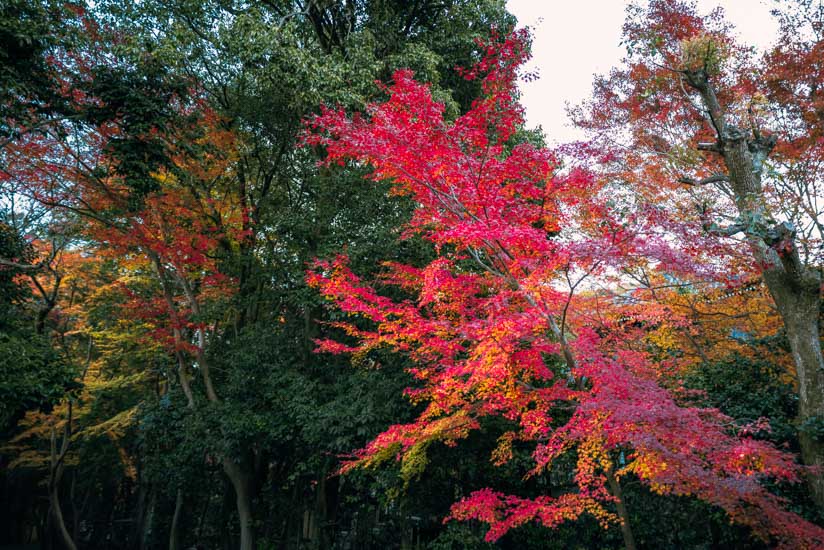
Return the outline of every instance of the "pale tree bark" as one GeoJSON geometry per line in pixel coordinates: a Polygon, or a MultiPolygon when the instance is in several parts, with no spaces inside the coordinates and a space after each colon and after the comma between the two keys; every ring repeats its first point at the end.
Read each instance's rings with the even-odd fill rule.
{"type": "MultiPolygon", "coordinates": [[[[195,410],[196,404],[191,383],[191,369],[179,350],[183,349],[183,336],[180,330],[180,317],[172,288],[173,281],[182,287],[189,307],[194,315],[200,315],[200,306],[193,288],[183,274],[171,273],[166,268],[157,254],[149,252],[159,278],[167,307],[174,325],[173,334],[175,344],[179,378],[189,408],[195,410]]],[[[245,459],[237,461],[230,457],[222,457],[223,468],[236,493],[236,503],[240,524],[240,550],[255,550],[255,536],[253,506],[254,488],[254,468],[250,461],[245,459]]],[[[206,354],[206,337],[203,329],[198,329],[196,335],[195,358],[204,383],[206,397],[209,402],[220,403],[211,375],[210,361],[206,354]]],[[[182,507],[182,492],[178,490],[177,503],[182,507]]],[[[172,537],[176,537],[175,528],[177,523],[173,521],[172,537]]],[[[178,517],[178,506],[176,505],[175,517],[178,517]]]]}
{"type": "MultiPolygon", "coordinates": [[[[240,543],[239,550],[254,550],[256,536],[254,522],[253,506],[254,488],[254,467],[251,460],[246,457],[236,460],[231,457],[225,456],[222,461],[224,471],[231,482],[236,494],[236,503],[240,526],[240,543]]],[[[211,377],[210,362],[205,352],[206,340],[203,329],[198,329],[197,336],[198,341],[195,347],[195,354],[204,384],[207,399],[214,404],[220,402],[211,377]]],[[[199,303],[190,284],[184,277],[180,275],[179,282],[183,288],[192,313],[196,316],[200,314],[199,303]]]]}
{"type": "Polygon", "coordinates": [[[254,524],[253,501],[253,477],[252,468],[247,464],[235,461],[227,457],[223,461],[224,471],[231,482],[236,494],[236,503],[240,525],[240,543],[239,550],[254,550],[256,536],[254,524]]]}
{"type": "MultiPolygon", "coordinates": [[[[173,340],[175,347],[175,355],[178,366],[178,379],[187,402],[187,408],[195,410],[195,399],[191,384],[192,375],[181,350],[183,349],[183,336],[180,329],[181,325],[170,279],[160,257],[152,251],[147,251],[148,255],[152,261],[157,274],[173,326],[173,340]]],[[[169,550],[180,550],[180,525],[184,502],[184,496],[182,486],[176,490],[175,506],[170,526],[168,546],[169,550]]]]}
{"type": "MultiPolygon", "coordinates": [[[[804,429],[805,424],[824,421],[824,363],[820,338],[819,313],[821,302],[821,274],[817,269],[804,265],[800,258],[793,228],[789,223],[776,223],[772,218],[761,183],[763,166],[776,142],[775,137],[762,135],[755,127],[745,131],[730,124],[705,71],[681,71],[685,81],[700,94],[709,122],[716,134],[716,143],[699,145],[701,149],[720,154],[728,173],[722,178],[730,183],[739,215],[739,222],[725,232],[728,236],[743,231],[757,264],[761,266],[763,279],[776,305],[785,327],[797,373],[799,404],[799,436],[804,464],[824,469],[824,443],[804,429]]],[[[824,475],[814,470],[807,478],[812,498],[820,509],[824,509],[824,475]]],[[[712,181],[693,182],[693,184],[715,183],[717,178],[712,181]]]]}
{"type": "Polygon", "coordinates": [[[77,547],[66,526],[62,512],[59,496],[59,486],[64,472],[65,458],[70,447],[72,416],[72,402],[69,400],[67,418],[63,430],[62,439],[58,450],[56,430],[52,426],[50,445],[50,469],[48,483],[50,514],[54,527],[58,530],[63,546],[70,550],[77,550],[77,547]]]}
{"type": "Polygon", "coordinates": [[[174,298],[174,294],[171,285],[167,272],[159,256],[155,253],[150,251],[148,254],[152,261],[159,279],[164,296],[164,300],[169,311],[170,319],[173,325],[173,339],[175,346],[175,354],[178,365],[178,378],[187,401],[187,406],[191,409],[195,409],[195,403],[193,391],[191,387],[191,374],[181,351],[183,348],[183,338],[180,328],[181,324],[174,298]]]}

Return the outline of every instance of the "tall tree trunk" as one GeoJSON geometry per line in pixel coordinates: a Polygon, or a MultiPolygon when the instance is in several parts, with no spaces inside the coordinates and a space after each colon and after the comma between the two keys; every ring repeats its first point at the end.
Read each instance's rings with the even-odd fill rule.
{"type": "MultiPolygon", "coordinates": [[[[724,107],[720,102],[705,70],[683,70],[685,81],[700,94],[710,123],[716,134],[716,143],[699,145],[699,148],[721,154],[728,173],[723,177],[729,180],[739,215],[738,223],[720,231],[729,236],[744,232],[757,264],[761,266],[763,279],[781,315],[789,341],[797,373],[799,402],[799,436],[804,464],[814,467],[824,467],[824,441],[818,440],[807,430],[805,424],[824,422],[824,360],[822,356],[818,319],[821,302],[821,276],[817,269],[802,264],[795,238],[795,228],[789,223],[776,223],[770,211],[762,185],[762,173],[765,162],[777,142],[776,137],[763,135],[755,128],[744,130],[728,123],[724,107]]],[[[818,472],[807,476],[810,492],[819,509],[824,510],[824,477],[818,472]]]]}
{"type": "Polygon", "coordinates": [[[41,550],[54,550],[54,529],[53,527],[54,523],[51,505],[49,505],[46,510],[45,517],[41,525],[41,534],[38,538],[40,542],[40,546],[41,550]]]}
{"type": "Polygon", "coordinates": [[[764,272],[764,278],[783,319],[797,373],[799,400],[799,437],[802,459],[805,464],[820,469],[809,474],[808,483],[813,499],[820,508],[824,507],[824,442],[818,439],[806,429],[805,423],[824,422],[824,362],[820,341],[819,313],[820,301],[818,280],[807,288],[799,288],[788,281],[780,274],[769,270],[764,272]]]}
{"type": "Polygon", "coordinates": [[[183,509],[184,498],[182,489],[178,489],[177,492],[174,511],[170,528],[169,545],[169,550],[180,550],[180,526],[183,509]]]}
{"type": "Polygon", "coordinates": [[[240,524],[241,536],[239,550],[255,550],[255,535],[253,505],[253,477],[252,468],[243,461],[236,462],[230,458],[223,458],[224,471],[231,482],[236,494],[236,503],[240,524]]]}
{"type": "Polygon", "coordinates": [[[52,521],[60,536],[63,546],[69,550],[78,550],[66,526],[63,516],[59,496],[59,486],[64,472],[65,458],[69,448],[72,428],[72,402],[68,401],[68,407],[67,420],[64,426],[61,444],[58,451],[56,431],[52,426],[50,446],[51,455],[48,485],[49,493],[49,510],[52,521]]]}
{"type": "Polygon", "coordinates": [[[222,550],[233,550],[233,540],[228,527],[232,520],[232,510],[236,508],[236,498],[233,498],[236,493],[228,476],[222,477],[223,489],[220,509],[219,514],[219,531],[221,534],[221,546],[222,550]]]}
{"type": "Polygon", "coordinates": [[[62,513],[62,509],[60,505],[58,492],[56,486],[52,491],[51,489],[49,496],[50,508],[53,520],[53,524],[57,529],[64,547],[70,550],[78,550],[66,526],[62,513]]]}
{"type": "Polygon", "coordinates": [[[158,491],[152,485],[149,490],[148,504],[146,505],[145,510],[137,527],[136,533],[138,538],[138,550],[144,550],[149,547],[153,530],[155,511],[158,491]]]}
{"type": "MultiPolygon", "coordinates": [[[[761,185],[759,166],[764,161],[756,158],[759,154],[765,157],[775,142],[758,139],[746,140],[738,129],[728,129],[725,138],[724,154],[741,220],[744,225],[763,225],[754,231],[749,229],[744,231],[755,259],[762,268],[762,277],[782,317],[796,369],[799,399],[799,439],[802,450],[802,459],[807,466],[824,467],[824,445],[803,428],[806,422],[824,420],[824,360],[821,347],[819,327],[819,311],[821,300],[821,278],[818,272],[802,264],[794,237],[794,231],[790,225],[775,225],[767,208],[761,185]]],[[[808,484],[813,498],[820,510],[824,508],[824,477],[819,472],[808,475],[808,484]]]]}
{"type": "Polygon", "coordinates": [[[324,548],[329,548],[334,545],[336,532],[339,494],[339,486],[340,476],[329,477],[328,468],[325,473],[324,492],[325,494],[324,499],[323,534],[324,548]]]}
{"type": "MultiPolygon", "coordinates": [[[[235,462],[231,457],[222,457],[223,468],[235,491],[241,533],[240,550],[255,550],[255,536],[252,504],[254,479],[254,462],[246,457],[240,462],[235,462]]],[[[190,282],[181,274],[168,272],[157,254],[149,252],[164,291],[164,296],[171,318],[176,324],[179,317],[169,278],[176,277],[177,283],[183,288],[189,306],[196,317],[200,314],[200,305],[190,282]]],[[[210,368],[210,361],[206,353],[206,338],[203,327],[196,331],[197,343],[195,354],[203,382],[207,399],[212,403],[219,403],[220,399],[213,385],[210,368]]],[[[195,410],[196,405],[188,376],[188,370],[179,351],[177,355],[179,364],[180,380],[190,409],[195,410]]],[[[174,337],[176,345],[183,341],[179,329],[174,328],[174,337]]]]}
{"type": "Polygon", "coordinates": [[[328,468],[325,464],[318,473],[318,478],[315,488],[315,499],[314,508],[311,512],[311,527],[309,535],[312,548],[323,549],[331,547],[333,538],[330,528],[330,519],[329,515],[330,509],[330,503],[329,498],[330,488],[328,482],[328,468]]]}

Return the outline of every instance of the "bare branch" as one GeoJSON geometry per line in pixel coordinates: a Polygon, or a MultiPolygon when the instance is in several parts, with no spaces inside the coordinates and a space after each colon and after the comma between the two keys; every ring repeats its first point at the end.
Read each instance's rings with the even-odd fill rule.
{"type": "Polygon", "coordinates": [[[716,174],[714,175],[700,180],[692,179],[694,178],[683,177],[678,180],[680,184],[681,183],[692,186],[701,186],[715,183],[724,182],[729,182],[730,180],[729,176],[722,174],[716,174]]]}
{"type": "Polygon", "coordinates": [[[706,228],[709,233],[720,236],[730,237],[738,233],[747,233],[748,227],[745,223],[737,223],[727,226],[719,226],[714,223],[706,228]]]}
{"type": "Polygon", "coordinates": [[[702,142],[697,144],[697,149],[701,151],[707,151],[721,154],[722,152],[721,148],[715,143],[702,142]]]}
{"type": "Polygon", "coordinates": [[[0,259],[0,266],[4,266],[24,271],[39,271],[45,267],[45,262],[40,262],[36,264],[24,264],[1,258],[0,259]]]}

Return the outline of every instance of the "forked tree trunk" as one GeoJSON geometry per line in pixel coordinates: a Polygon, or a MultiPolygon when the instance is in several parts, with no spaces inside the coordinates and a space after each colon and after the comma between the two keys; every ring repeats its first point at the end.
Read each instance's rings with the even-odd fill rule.
{"type": "MultiPolygon", "coordinates": [[[[253,466],[244,461],[237,463],[229,457],[222,457],[223,470],[231,482],[236,494],[236,500],[241,532],[240,550],[255,550],[255,536],[252,501],[253,497],[252,485],[254,477],[253,466]]],[[[194,291],[189,282],[179,274],[171,273],[165,268],[159,256],[155,253],[149,252],[162,286],[170,316],[176,324],[180,318],[171,285],[171,278],[176,276],[178,285],[183,287],[191,311],[196,316],[200,314],[200,306],[194,291]]],[[[210,374],[210,362],[205,352],[206,339],[202,328],[196,334],[198,341],[195,353],[201,374],[207,399],[214,404],[220,402],[210,374]]],[[[181,353],[177,352],[179,377],[182,388],[187,399],[187,406],[192,410],[196,410],[196,403],[189,377],[191,372],[181,353]]],[[[175,328],[173,334],[176,347],[181,348],[183,339],[179,329],[175,328]]],[[[174,528],[170,536],[170,549],[174,548],[171,544],[177,535],[174,528]]]]}

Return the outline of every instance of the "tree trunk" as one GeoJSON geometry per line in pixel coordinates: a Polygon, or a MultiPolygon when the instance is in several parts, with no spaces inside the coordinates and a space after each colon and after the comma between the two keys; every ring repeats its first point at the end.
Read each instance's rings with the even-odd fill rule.
{"type": "Polygon", "coordinates": [[[180,550],[180,524],[183,508],[183,493],[182,489],[178,489],[176,497],[175,507],[170,528],[169,545],[169,550],[180,550]]]}
{"type": "Polygon", "coordinates": [[[49,498],[49,514],[60,536],[63,546],[70,550],[78,550],[67,528],[63,516],[59,496],[59,487],[64,471],[65,459],[70,445],[72,428],[72,417],[73,403],[69,400],[68,405],[67,419],[64,425],[61,445],[58,451],[56,430],[52,426],[50,444],[50,469],[48,482],[49,498]]]}
{"type": "Polygon", "coordinates": [[[326,548],[330,548],[334,545],[336,532],[338,507],[339,487],[340,476],[329,477],[328,470],[325,474],[326,477],[324,485],[325,494],[324,503],[325,513],[324,511],[323,540],[326,548]]]}
{"type": "Polygon", "coordinates": [[[621,528],[626,550],[636,550],[636,546],[629,521],[629,515],[623,499],[623,495],[619,482],[612,471],[608,471],[606,475],[610,490],[613,496],[616,500],[616,506],[618,514],[621,520],[621,528]]]}
{"type": "Polygon", "coordinates": [[[42,536],[39,537],[40,545],[41,550],[53,550],[55,546],[54,541],[54,529],[53,527],[54,523],[51,504],[49,505],[46,510],[45,518],[41,526],[42,536]]]}
{"type": "Polygon", "coordinates": [[[252,481],[253,477],[251,468],[245,467],[247,464],[235,462],[230,458],[223,458],[224,471],[231,482],[236,494],[236,502],[240,525],[241,534],[239,550],[255,550],[255,537],[253,507],[252,503],[253,497],[252,481]]]}
{"type": "Polygon", "coordinates": [[[139,550],[146,550],[150,545],[153,531],[154,519],[157,497],[157,491],[153,485],[149,490],[148,503],[138,525],[137,533],[139,550]]]}
{"type": "Polygon", "coordinates": [[[222,550],[233,550],[233,541],[230,532],[229,526],[232,521],[232,509],[236,508],[235,500],[234,496],[235,492],[231,482],[227,476],[221,478],[222,482],[222,493],[221,504],[219,514],[219,531],[221,534],[221,546],[222,550]]]}
{"type": "Polygon", "coordinates": [[[311,545],[312,548],[323,549],[331,547],[333,538],[330,526],[330,519],[329,514],[330,510],[329,493],[330,488],[328,482],[328,469],[325,464],[319,471],[317,483],[315,486],[315,504],[313,512],[313,517],[312,528],[310,533],[311,545]]]}
{"type": "MultiPolygon", "coordinates": [[[[699,92],[718,140],[707,149],[720,153],[725,164],[739,214],[739,222],[725,234],[744,233],[757,263],[761,266],[762,275],[783,320],[796,368],[799,398],[799,436],[804,464],[814,467],[824,467],[824,441],[817,440],[812,432],[804,429],[824,421],[824,361],[822,357],[818,318],[821,301],[821,275],[817,270],[804,265],[800,259],[793,225],[775,223],[766,200],[761,179],[764,164],[776,143],[776,137],[763,135],[755,128],[746,131],[728,124],[725,113],[705,70],[683,72],[686,82],[699,92]]],[[[817,471],[807,477],[811,494],[819,509],[824,509],[824,477],[817,471]]]]}
{"type": "Polygon", "coordinates": [[[53,525],[55,526],[59,533],[63,546],[69,550],[78,550],[67,528],[62,514],[57,487],[55,486],[50,492],[49,498],[51,515],[53,519],[53,525]]]}
{"type": "MultiPolygon", "coordinates": [[[[802,451],[802,460],[807,466],[824,467],[824,444],[803,428],[805,423],[824,420],[824,359],[822,355],[819,327],[819,311],[821,299],[821,278],[818,272],[805,266],[801,261],[791,228],[774,225],[752,231],[748,229],[745,233],[756,260],[762,267],[763,279],[782,317],[796,369],[799,398],[799,439],[802,451]]],[[[760,172],[757,168],[763,160],[757,161],[755,157],[760,152],[764,159],[774,143],[761,140],[745,140],[738,129],[729,128],[725,139],[724,158],[730,177],[741,219],[749,224],[757,222],[767,225],[772,216],[766,206],[760,179],[760,172]]],[[[808,476],[808,483],[813,500],[820,509],[824,509],[824,477],[818,471],[808,476]]]]}
{"type": "Polygon", "coordinates": [[[767,269],[764,273],[765,281],[783,319],[796,368],[799,397],[799,439],[801,447],[802,460],[806,465],[822,469],[808,474],[808,484],[814,501],[821,510],[824,506],[824,442],[816,438],[805,425],[824,421],[824,361],[820,343],[819,310],[820,304],[819,285],[816,280],[811,287],[805,288],[794,285],[779,273],[767,269]]]}

